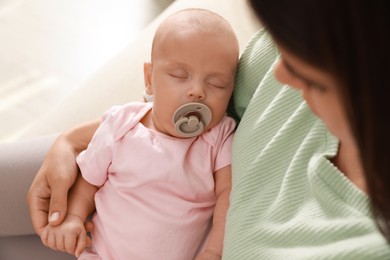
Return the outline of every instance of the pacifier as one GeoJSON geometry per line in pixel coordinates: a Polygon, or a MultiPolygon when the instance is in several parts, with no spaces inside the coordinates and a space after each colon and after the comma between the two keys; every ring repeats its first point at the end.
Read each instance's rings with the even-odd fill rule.
{"type": "Polygon", "coordinates": [[[173,116],[173,120],[175,127],[176,133],[181,137],[194,137],[200,135],[203,131],[205,127],[209,124],[212,118],[212,114],[210,109],[205,105],[201,103],[197,103],[188,103],[183,105],[176,110],[173,116]]]}

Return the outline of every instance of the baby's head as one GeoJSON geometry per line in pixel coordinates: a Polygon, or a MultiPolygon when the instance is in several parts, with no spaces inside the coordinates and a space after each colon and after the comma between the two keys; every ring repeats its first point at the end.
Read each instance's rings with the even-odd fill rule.
{"type": "Polygon", "coordinates": [[[153,95],[154,100],[152,115],[154,127],[160,131],[178,137],[172,118],[176,110],[184,104],[195,102],[203,104],[210,108],[212,116],[211,121],[204,130],[205,131],[213,127],[219,123],[225,114],[234,86],[235,75],[238,63],[239,53],[239,45],[234,32],[229,23],[219,15],[210,11],[201,9],[186,9],[170,16],[160,24],[157,30],[153,41],[151,57],[151,62],[144,65],[145,87],[147,93],[153,95]]]}

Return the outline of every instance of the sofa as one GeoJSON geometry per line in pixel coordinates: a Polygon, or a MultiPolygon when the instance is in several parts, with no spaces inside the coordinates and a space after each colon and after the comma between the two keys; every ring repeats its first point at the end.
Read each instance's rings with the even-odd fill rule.
{"type": "Polygon", "coordinates": [[[36,236],[30,220],[26,198],[29,187],[42,162],[48,148],[59,133],[81,123],[99,118],[105,110],[114,105],[136,100],[141,100],[143,89],[143,62],[150,60],[150,49],[153,35],[156,28],[161,21],[170,14],[181,9],[196,7],[209,9],[218,13],[230,22],[236,33],[242,50],[252,35],[261,27],[245,0],[176,0],[147,27],[139,37],[97,72],[82,86],[74,93],[48,111],[14,141],[0,144],[0,259],[4,260],[21,259],[33,260],[38,259],[74,259],[73,256],[46,248],[41,243],[40,238],[36,236]]]}

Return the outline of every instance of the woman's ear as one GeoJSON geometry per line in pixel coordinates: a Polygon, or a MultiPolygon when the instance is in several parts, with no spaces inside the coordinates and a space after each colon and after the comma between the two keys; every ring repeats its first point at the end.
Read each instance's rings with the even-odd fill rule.
{"type": "Polygon", "coordinates": [[[146,94],[151,95],[153,94],[152,87],[152,71],[153,67],[152,63],[148,62],[145,62],[144,65],[144,76],[145,90],[146,94]]]}

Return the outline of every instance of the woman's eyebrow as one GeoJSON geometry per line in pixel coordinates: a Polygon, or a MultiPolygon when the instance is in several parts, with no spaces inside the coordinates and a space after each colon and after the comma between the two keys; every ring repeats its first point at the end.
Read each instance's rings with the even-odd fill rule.
{"type": "Polygon", "coordinates": [[[287,70],[296,77],[301,79],[302,80],[306,82],[313,82],[307,78],[306,77],[301,75],[300,73],[296,72],[296,71],[286,60],[282,58],[282,62],[283,62],[287,70]]]}

